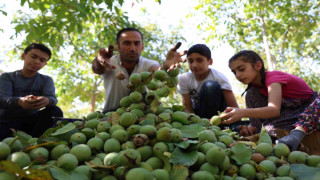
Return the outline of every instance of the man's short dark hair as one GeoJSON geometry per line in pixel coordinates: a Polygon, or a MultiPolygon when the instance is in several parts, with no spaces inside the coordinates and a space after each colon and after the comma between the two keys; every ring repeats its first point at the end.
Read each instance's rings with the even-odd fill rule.
{"type": "Polygon", "coordinates": [[[38,49],[44,52],[49,55],[49,57],[48,61],[51,57],[51,51],[48,47],[43,44],[37,43],[33,43],[29,45],[24,49],[24,54],[26,54],[33,49],[38,49]]]}
{"type": "Polygon", "coordinates": [[[205,56],[209,61],[211,58],[211,51],[206,45],[202,44],[196,44],[191,47],[189,49],[187,53],[187,58],[190,54],[194,53],[198,53],[203,56],[205,56]]]}
{"type": "Polygon", "coordinates": [[[116,40],[117,42],[117,44],[122,33],[130,31],[134,31],[138,32],[141,36],[142,42],[143,40],[143,36],[141,32],[137,29],[132,27],[128,27],[130,28],[124,28],[120,30],[117,34],[116,40]]]}

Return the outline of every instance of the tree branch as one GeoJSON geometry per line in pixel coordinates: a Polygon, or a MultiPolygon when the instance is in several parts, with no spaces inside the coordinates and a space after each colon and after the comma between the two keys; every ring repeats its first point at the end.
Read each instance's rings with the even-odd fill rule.
{"type": "Polygon", "coordinates": [[[289,25],[283,37],[283,40],[280,51],[280,57],[283,57],[284,56],[283,52],[284,54],[284,49],[285,43],[287,39],[288,34],[290,31],[291,25],[289,25]]]}
{"type": "Polygon", "coordinates": [[[83,59],[84,59],[84,55],[82,55],[81,51],[79,49],[74,43],[69,34],[67,34],[67,36],[70,40],[71,45],[72,45],[79,54],[79,56],[83,59]]]}

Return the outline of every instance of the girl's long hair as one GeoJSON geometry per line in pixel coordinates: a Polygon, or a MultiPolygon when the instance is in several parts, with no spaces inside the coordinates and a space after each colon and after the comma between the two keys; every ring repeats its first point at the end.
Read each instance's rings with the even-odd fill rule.
{"type": "MultiPolygon", "coordinates": [[[[265,83],[265,72],[266,70],[262,59],[258,54],[253,51],[249,50],[242,50],[237,53],[229,59],[229,64],[233,61],[238,59],[243,61],[248,62],[252,64],[253,67],[255,63],[260,61],[262,63],[262,67],[260,71],[261,78],[261,82],[263,86],[265,83]]],[[[241,96],[243,96],[243,94],[251,88],[252,84],[250,83],[242,94],[241,96]]]]}

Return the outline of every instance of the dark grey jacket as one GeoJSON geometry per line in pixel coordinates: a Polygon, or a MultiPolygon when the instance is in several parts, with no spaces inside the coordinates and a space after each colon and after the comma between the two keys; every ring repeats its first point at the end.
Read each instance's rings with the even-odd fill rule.
{"type": "Polygon", "coordinates": [[[38,110],[27,110],[23,109],[18,105],[18,101],[19,97],[23,97],[29,95],[39,96],[43,96],[47,97],[50,101],[48,107],[57,105],[57,99],[55,95],[55,88],[53,80],[51,77],[38,73],[34,76],[30,78],[27,78],[22,75],[20,70],[12,72],[0,74],[0,122],[7,121],[10,119],[20,119],[21,117],[25,117],[31,115],[38,110]]]}

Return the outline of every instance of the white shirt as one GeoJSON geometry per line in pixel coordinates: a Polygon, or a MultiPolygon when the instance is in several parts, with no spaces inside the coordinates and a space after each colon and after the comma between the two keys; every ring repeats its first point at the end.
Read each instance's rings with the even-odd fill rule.
{"type": "MultiPolygon", "coordinates": [[[[120,102],[121,98],[122,98],[129,95],[130,91],[128,87],[127,86],[129,83],[129,75],[127,71],[122,65],[119,55],[114,55],[110,60],[110,64],[115,65],[117,68],[113,70],[109,70],[103,74],[101,75],[104,81],[104,86],[106,98],[106,102],[103,111],[109,111],[114,109],[120,106],[120,102]],[[119,80],[116,78],[116,74],[121,71],[125,73],[126,74],[126,78],[122,80],[119,80]]],[[[134,67],[132,74],[135,73],[140,73],[145,71],[149,71],[149,68],[155,65],[159,66],[158,62],[154,60],[150,60],[140,56],[138,64],[134,67]]]]}
{"type": "Polygon", "coordinates": [[[221,87],[221,89],[228,90],[232,91],[232,88],[226,76],[224,75],[220,72],[214,69],[209,68],[211,71],[205,79],[201,81],[197,81],[195,77],[192,72],[182,73],[184,74],[179,75],[178,80],[178,90],[180,94],[190,94],[193,107],[197,104],[199,100],[199,96],[202,84],[207,81],[214,81],[218,83],[221,87]]]}

